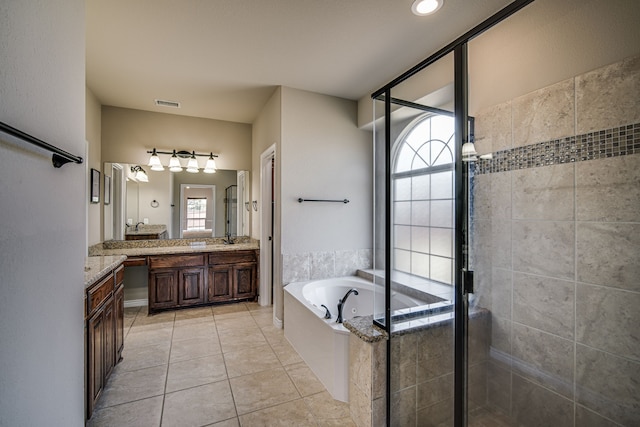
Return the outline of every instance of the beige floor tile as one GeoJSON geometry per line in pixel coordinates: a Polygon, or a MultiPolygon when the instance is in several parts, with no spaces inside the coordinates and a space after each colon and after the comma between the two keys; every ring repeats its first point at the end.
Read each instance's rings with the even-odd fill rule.
{"type": "Polygon", "coordinates": [[[227,375],[223,358],[221,354],[217,354],[178,362],[170,364],[167,377],[166,393],[172,392],[227,379],[227,375]]]}
{"type": "Polygon", "coordinates": [[[123,350],[123,359],[119,364],[119,369],[126,371],[131,371],[156,366],[167,366],[169,359],[170,346],[163,344],[159,345],[153,345],[141,346],[139,347],[126,345],[123,350]]]}
{"type": "Polygon", "coordinates": [[[230,379],[231,386],[237,410],[239,415],[245,414],[268,407],[300,398],[300,395],[284,370],[280,368],[272,370],[265,371],[230,379]]]}
{"type": "Polygon", "coordinates": [[[206,426],[207,427],[240,427],[239,419],[236,417],[234,418],[233,418],[206,426]]]}
{"type": "Polygon", "coordinates": [[[257,302],[248,302],[244,303],[246,308],[250,311],[268,311],[271,313],[273,309],[272,305],[267,306],[263,306],[261,305],[257,302]]]}
{"type": "Polygon", "coordinates": [[[256,327],[256,328],[236,330],[225,330],[219,331],[220,344],[224,353],[233,352],[257,346],[267,344],[266,340],[260,329],[256,327]]]}
{"type": "Polygon", "coordinates": [[[252,312],[252,316],[256,323],[261,327],[271,327],[276,328],[273,324],[273,315],[269,312],[252,312]]]}
{"type": "Polygon", "coordinates": [[[303,362],[285,366],[285,369],[291,379],[299,392],[304,397],[319,393],[326,390],[324,386],[308,366],[303,362]]]}
{"type": "Polygon", "coordinates": [[[212,320],[211,322],[183,325],[178,326],[177,323],[173,330],[173,334],[172,341],[174,342],[188,339],[203,338],[216,339],[218,338],[215,324],[212,320]]]}
{"type": "Polygon", "coordinates": [[[171,393],[165,395],[162,423],[163,427],[177,426],[181,427],[196,426],[202,426],[231,418],[237,416],[228,380],[218,382],[171,393]]]}
{"type": "Polygon", "coordinates": [[[147,398],[162,395],[165,387],[167,366],[160,366],[142,369],[135,371],[121,371],[117,365],[106,385],[102,395],[97,404],[98,408],[103,408],[147,398]]]}
{"type": "Polygon", "coordinates": [[[209,323],[213,324],[214,320],[212,316],[210,317],[196,317],[180,319],[176,319],[174,325],[177,327],[187,326],[192,325],[204,323],[209,323]]]}
{"type": "Polygon", "coordinates": [[[311,411],[318,420],[330,420],[350,418],[349,405],[343,402],[335,400],[327,391],[323,391],[323,392],[313,395],[305,397],[304,400],[311,411]]]}
{"type": "Polygon", "coordinates": [[[248,312],[247,308],[244,303],[239,303],[237,304],[230,304],[214,306],[212,308],[213,314],[214,312],[214,317],[220,315],[233,313],[244,312],[248,312]]]}
{"type": "Polygon", "coordinates": [[[300,356],[290,344],[286,340],[282,340],[271,344],[273,350],[280,361],[284,366],[299,363],[304,361],[300,356]]]}
{"type": "Polygon", "coordinates": [[[318,420],[318,427],[357,427],[357,424],[349,416],[344,418],[330,419],[326,419],[318,420]]]}
{"type": "Polygon", "coordinates": [[[224,358],[229,378],[233,378],[266,370],[280,368],[281,364],[269,345],[265,344],[233,352],[224,353],[224,358]]]}
{"type": "Polygon", "coordinates": [[[263,334],[267,340],[270,344],[278,343],[287,340],[284,336],[284,330],[276,328],[276,327],[272,325],[270,326],[261,326],[261,330],[263,334]]]}
{"type": "Polygon", "coordinates": [[[124,343],[125,349],[127,348],[140,347],[152,345],[168,345],[170,344],[173,332],[173,328],[168,328],[149,330],[138,330],[133,327],[127,335],[124,343]]]}
{"type": "Polygon", "coordinates": [[[221,350],[218,340],[214,338],[192,338],[174,342],[171,347],[170,363],[211,355],[220,354],[221,350]]]}
{"type": "Polygon", "coordinates": [[[186,309],[175,311],[175,320],[179,320],[196,318],[200,318],[205,317],[203,318],[213,317],[212,307],[199,307],[197,308],[186,309]]]}
{"type": "Polygon", "coordinates": [[[239,417],[242,427],[288,427],[292,426],[299,427],[316,427],[317,425],[313,416],[301,399],[289,402],[250,413],[239,417]]]}
{"type": "Polygon", "coordinates": [[[136,317],[134,325],[144,325],[160,323],[172,323],[175,319],[175,312],[172,311],[159,313],[158,314],[150,315],[146,314],[141,310],[136,317]]]}
{"type": "Polygon", "coordinates": [[[248,329],[259,329],[259,327],[251,315],[248,315],[231,318],[216,318],[216,327],[219,332],[226,331],[236,331],[248,329]]]}
{"type": "Polygon", "coordinates": [[[87,422],[87,427],[112,427],[116,426],[121,427],[158,427],[160,424],[163,402],[163,396],[157,396],[151,398],[100,409],[94,412],[92,418],[87,422]]]}

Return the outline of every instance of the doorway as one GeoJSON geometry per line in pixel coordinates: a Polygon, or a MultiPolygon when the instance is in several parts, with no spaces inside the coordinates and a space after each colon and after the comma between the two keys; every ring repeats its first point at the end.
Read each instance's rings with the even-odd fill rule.
{"type": "MultiPolygon", "coordinates": [[[[260,260],[260,292],[259,301],[261,305],[274,305],[274,325],[280,328],[282,327],[282,316],[277,314],[282,311],[282,298],[278,298],[278,293],[275,285],[278,274],[277,255],[279,248],[279,233],[277,228],[276,177],[276,148],[275,143],[262,153],[260,167],[260,186],[261,190],[260,201],[260,239],[261,243],[260,260]]],[[[258,200],[252,202],[252,209],[258,210],[258,200]]]]}

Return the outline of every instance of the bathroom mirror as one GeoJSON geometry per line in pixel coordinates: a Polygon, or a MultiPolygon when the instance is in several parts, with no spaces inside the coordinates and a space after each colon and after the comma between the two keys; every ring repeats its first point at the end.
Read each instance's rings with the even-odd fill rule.
{"type": "Polygon", "coordinates": [[[132,170],[136,165],[125,163],[105,163],[105,170],[122,172],[122,181],[126,183],[119,194],[114,193],[113,198],[121,197],[122,203],[105,206],[104,240],[138,240],[146,238],[163,238],[224,237],[229,234],[234,237],[248,235],[249,211],[243,212],[242,208],[250,206],[248,188],[248,171],[220,170],[213,174],[181,172],[159,171],[151,171],[149,167],[142,166],[148,178],[147,182],[137,179],[132,170]],[[112,224],[111,218],[122,218],[124,230],[118,234],[118,226],[112,224]],[[159,230],[156,236],[148,237],[142,230],[159,230]],[[133,237],[137,225],[141,236],[133,237]],[[162,234],[162,226],[166,227],[166,234],[162,234]],[[114,211],[114,207],[121,209],[121,213],[114,211]],[[160,226],[159,228],[149,227],[149,225],[160,226]],[[122,166],[114,169],[113,165],[122,166]]]}

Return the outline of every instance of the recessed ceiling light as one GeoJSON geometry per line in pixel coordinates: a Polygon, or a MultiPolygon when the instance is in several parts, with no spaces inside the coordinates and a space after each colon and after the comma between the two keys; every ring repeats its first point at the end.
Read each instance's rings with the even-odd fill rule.
{"type": "Polygon", "coordinates": [[[423,16],[431,14],[435,12],[442,7],[444,0],[415,0],[413,4],[411,9],[414,14],[419,16],[423,16]]]}

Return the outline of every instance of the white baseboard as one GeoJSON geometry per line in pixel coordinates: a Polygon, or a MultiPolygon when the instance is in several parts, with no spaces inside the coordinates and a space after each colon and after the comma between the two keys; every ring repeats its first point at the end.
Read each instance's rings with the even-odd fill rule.
{"type": "Polygon", "coordinates": [[[137,299],[135,300],[125,300],[124,302],[124,306],[125,308],[130,307],[137,307],[144,306],[148,305],[148,300],[146,299],[137,299]]]}
{"type": "Polygon", "coordinates": [[[276,328],[281,329],[283,329],[283,321],[274,316],[273,319],[273,324],[276,328]]]}

